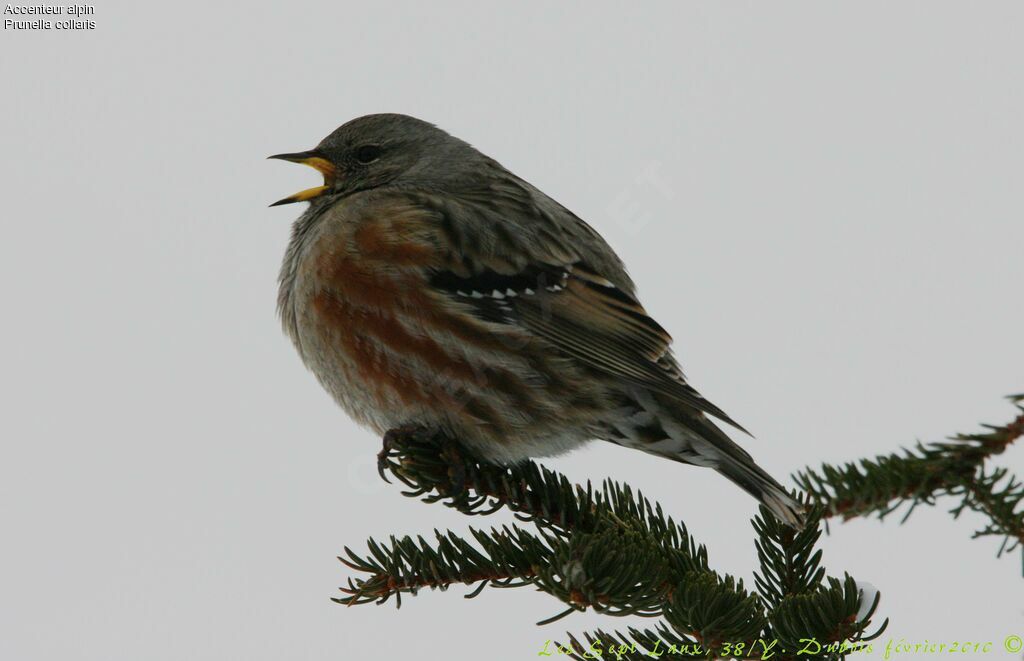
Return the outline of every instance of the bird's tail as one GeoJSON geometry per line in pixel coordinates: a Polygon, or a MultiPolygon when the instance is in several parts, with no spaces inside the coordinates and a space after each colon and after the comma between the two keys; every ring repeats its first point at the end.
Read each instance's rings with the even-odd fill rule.
{"type": "Polygon", "coordinates": [[[661,426],[670,438],[641,449],[684,462],[713,468],[765,505],[775,517],[784,523],[799,529],[803,527],[806,508],[777,481],[754,461],[752,457],[704,415],[665,415],[662,407],[662,414],[658,416],[661,426]]]}
{"type": "Polygon", "coordinates": [[[765,505],[775,517],[786,524],[799,529],[803,529],[805,508],[770,475],[751,460],[745,461],[737,461],[730,459],[723,459],[716,468],[723,475],[765,505]]]}

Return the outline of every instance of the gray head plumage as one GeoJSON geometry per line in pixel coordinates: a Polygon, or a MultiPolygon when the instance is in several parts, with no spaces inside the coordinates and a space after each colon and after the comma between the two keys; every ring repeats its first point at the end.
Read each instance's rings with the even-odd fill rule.
{"type": "Polygon", "coordinates": [[[269,157],[310,165],[325,175],[325,186],[301,192],[274,204],[279,204],[335,197],[395,183],[404,183],[443,187],[446,181],[456,179],[484,164],[493,162],[470,145],[427,122],[407,115],[387,113],[362,116],[345,123],[322,140],[314,149],[304,152],[281,154],[269,157]]]}

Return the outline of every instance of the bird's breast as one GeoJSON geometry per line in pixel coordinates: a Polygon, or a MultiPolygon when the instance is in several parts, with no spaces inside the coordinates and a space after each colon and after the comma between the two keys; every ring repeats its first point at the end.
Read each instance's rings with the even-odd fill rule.
{"type": "Polygon", "coordinates": [[[516,325],[485,321],[474,315],[468,302],[430,285],[430,275],[438,270],[451,270],[453,258],[441,238],[432,236],[429,218],[405,216],[401,212],[372,216],[358,221],[326,223],[305,236],[294,250],[292,278],[282,278],[282,318],[302,358],[328,392],[353,418],[380,432],[405,424],[422,424],[442,428],[493,456],[512,458],[535,452],[553,435],[576,443],[586,437],[588,425],[600,407],[601,393],[587,385],[579,368],[516,325]]]}

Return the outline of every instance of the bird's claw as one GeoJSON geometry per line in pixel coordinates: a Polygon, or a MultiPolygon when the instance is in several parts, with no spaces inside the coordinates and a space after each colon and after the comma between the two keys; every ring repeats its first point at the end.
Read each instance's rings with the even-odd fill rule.
{"type": "Polygon", "coordinates": [[[398,444],[397,442],[400,438],[409,434],[411,428],[405,427],[387,430],[382,438],[382,448],[377,455],[377,467],[380,477],[386,482],[390,484],[390,480],[386,476],[385,472],[389,465],[389,460],[392,450],[396,448],[398,444]]]}
{"type": "Polygon", "coordinates": [[[387,434],[385,434],[382,448],[377,455],[377,471],[382,480],[383,480],[389,484],[391,483],[387,476],[385,471],[389,466],[389,459],[391,447],[389,443],[387,434]]]}
{"type": "MultiPolygon", "coordinates": [[[[380,477],[386,482],[391,483],[385,472],[392,467],[390,460],[393,451],[400,447],[403,440],[413,440],[424,441],[429,439],[432,435],[429,431],[421,427],[413,425],[407,425],[389,430],[383,435],[382,448],[377,455],[377,467],[380,477]]],[[[450,495],[457,495],[463,493],[467,487],[467,474],[466,467],[459,444],[446,436],[441,435],[440,440],[440,456],[447,465],[450,495]]]]}
{"type": "Polygon", "coordinates": [[[463,493],[466,489],[466,470],[464,461],[459,447],[457,443],[446,437],[443,442],[441,453],[442,458],[444,458],[448,465],[448,475],[450,482],[451,495],[457,495],[463,493]]]}

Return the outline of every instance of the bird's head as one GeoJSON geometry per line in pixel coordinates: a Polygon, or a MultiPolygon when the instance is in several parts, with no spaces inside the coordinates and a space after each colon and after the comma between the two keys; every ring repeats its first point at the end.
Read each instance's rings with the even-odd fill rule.
{"type": "Polygon", "coordinates": [[[346,123],[331,133],[314,148],[307,151],[274,155],[269,158],[305,164],[319,171],[324,177],[324,185],[305,190],[275,202],[272,206],[304,201],[327,200],[397,182],[408,181],[426,182],[437,181],[464,168],[471,168],[472,160],[483,157],[468,144],[421,120],[401,114],[375,114],[357,118],[346,123]]]}

